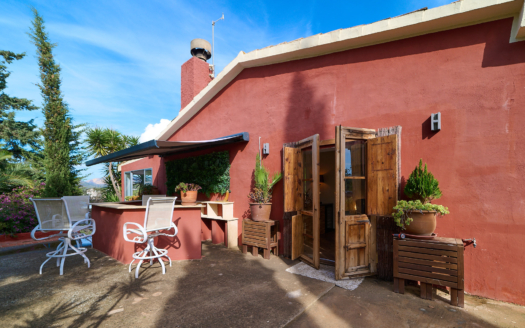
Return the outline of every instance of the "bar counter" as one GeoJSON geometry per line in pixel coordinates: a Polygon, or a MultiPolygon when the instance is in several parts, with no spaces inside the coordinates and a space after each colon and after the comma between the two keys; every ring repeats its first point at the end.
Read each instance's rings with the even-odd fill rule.
{"type": "MultiPolygon", "coordinates": [[[[147,243],[140,244],[129,242],[124,240],[123,231],[123,225],[127,222],[132,222],[144,225],[146,206],[142,206],[141,201],[128,201],[130,202],[110,203],[91,203],[92,207],[91,214],[96,223],[96,232],[92,238],[93,247],[123,263],[128,264],[133,260],[132,254],[146,247],[147,243]]],[[[201,259],[201,208],[205,206],[198,204],[194,206],[187,206],[175,205],[173,221],[178,228],[178,236],[172,237],[160,236],[156,238],[155,243],[156,247],[168,250],[168,256],[173,260],[201,259]]],[[[170,230],[171,235],[174,230],[170,230]]]]}

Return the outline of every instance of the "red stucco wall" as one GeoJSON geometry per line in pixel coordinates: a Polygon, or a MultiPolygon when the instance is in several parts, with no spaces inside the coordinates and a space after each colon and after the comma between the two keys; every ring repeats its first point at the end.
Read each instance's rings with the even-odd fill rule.
{"type": "MultiPolygon", "coordinates": [[[[525,247],[525,147],[520,131],[525,122],[523,110],[525,103],[525,42],[509,43],[512,19],[498,21],[307,59],[262,67],[246,69],[169,140],[201,140],[248,131],[251,142],[231,148],[231,200],[235,202],[235,215],[240,219],[248,208],[248,200],[259,135],[264,143],[270,143],[270,155],[264,158],[264,163],[272,171],[282,170],[282,143],[296,141],[319,132],[321,139],[333,139],[336,125],[374,129],[402,125],[402,178],[406,179],[421,157],[440,182],[444,197],[434,202],[448,206],[452,214],[438,219],[437,232],[440,236],[477,239],[478,247],[465,249],[465,286],[468,293],[525,305],[525,282],[523,278],[525,247]],[[442,112],[442,131],[430,133],[430,113],[442,112]]],[[[274,190],[272,219],[283,220],[282,182],[274,190]]]]}

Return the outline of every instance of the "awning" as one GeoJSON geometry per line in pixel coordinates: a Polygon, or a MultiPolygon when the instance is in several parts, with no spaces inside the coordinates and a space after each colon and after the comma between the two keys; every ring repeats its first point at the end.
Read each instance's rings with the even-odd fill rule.
{"type": "Polygon", "coordinates": [[[165,156],[175,154],[195,151],[219,146],[233,143],[250,141],[248,132],[241,133],[210,140],[196,141],[165,141],[151,140],[129,148],[101,157],[90,160],[86,162],[86,166],[90,166],[107,162],[119,162],[146,157],[153,155],[165,156]]]}

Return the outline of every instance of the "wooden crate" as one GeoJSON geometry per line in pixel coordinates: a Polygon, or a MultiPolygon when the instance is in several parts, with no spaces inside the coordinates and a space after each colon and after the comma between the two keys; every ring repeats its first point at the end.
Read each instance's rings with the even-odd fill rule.
{"type": "Polygon", "coordinates": [[[432,300],[432,285],[446,286],[450,288],[451,300],[451,304],[457,306],[464,307],[464,278],[463,243],[461,239],[445,238],[437,238],[433,240],[401,239],[395,238],[393,242],[394,246],[394,291],[400,293],[404,293],[405,280],[419,281],[421,285],[421,298],[432,300]]]}
{"type": "Polygon", "coordinates": [[[247,247],[252,246],[252,255],[257,257],[259,248],[264,249],[264,259],[270,259],[270,251],[274,249],[274,255],[278,257],[278,242],[280,238],[279,228],[279,222],[271,220],[267,221],[253,221],[249,219],[243,220],[242,233],[243,253],[247,253],[247,247]]]}

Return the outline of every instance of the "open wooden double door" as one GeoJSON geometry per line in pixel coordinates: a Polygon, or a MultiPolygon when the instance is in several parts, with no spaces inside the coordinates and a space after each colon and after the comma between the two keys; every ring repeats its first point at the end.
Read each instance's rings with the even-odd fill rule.
{"type": "Polygon", "coordinates": [[[284,175],[285,213],[291,213],[291,259],[297,258],[317,269],[320,267],[320,149],[326,147],[335,147],[335,275],[337,280],[375,274],[377,267],[377,256],[375,240],[375,215],[390,215],[397,201],[398,187],[397,134],[377,138],[375,130],[336,126],[335,140],[319,141],[319,135],[315,135],[284,147],[284,175]]]}

